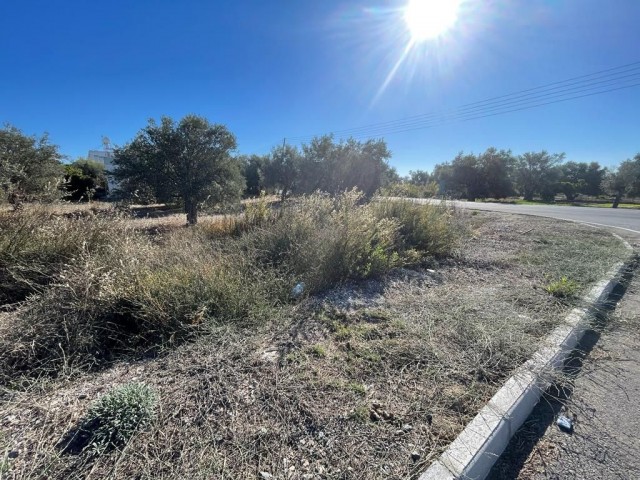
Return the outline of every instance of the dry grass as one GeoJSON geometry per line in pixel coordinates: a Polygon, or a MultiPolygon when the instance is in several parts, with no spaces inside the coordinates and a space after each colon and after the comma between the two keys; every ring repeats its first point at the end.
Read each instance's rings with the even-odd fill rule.
{"type": "Polygon", "coordinates": [[[453,259],[432,260],[419,270],[396,269],[386,276],[343,285],[295,304],[285,304],[270,310],[266,319],[249,327],[221,324],[207,327],[208,333],[194,342],[147,360],[121,361],[99,373],[48,380],[24,380],[19,389],[5,390],[0,410],[1,444],[10,478],[259,478],[262,471],[278,479],[337,479],[414,478],[452,440],[501,383],[536,347],[536,342],[572,307],[572,300],[557,300],[543,288],[560,269],[583,289],[625,252],[617,240],[599,230],[547,220],[482,214],[467,218],[470,234],[453,259]],[[134,437],[124,448],[104,455],[62,455],[55,445],[82,419],[92,401],[115,387],[131,381],[146,383],[159,394],[156,424],[134,437]],[[579,266],[586,254],[590,258],[589,271],[579,266]],[[545,255],[549,262],[531,261],[545,255]]]}
{"type": "Polygon", "coordinates": [[[0,239],[1,279],[5,285],[4,308],[14,308],[10,320],[0,325],[0,383],[12,382],[17,375],[55,375],[75,368],[92,369],[130,350],[156,349],[160,345],[182,340],[210,324],[231,323],[238,325],[262,324],[276,309],[292,300],[292,286],[305,284],[305,293],[313,293],[348,279],[373,277],[407,261],[417,261],[425,256],[446,254],[452,247],[428,238],[443,233],[455,241],[455,223],[448,211],[438,207],[403,204],[389,216],[376,205],[362,203],[360,194],[354,191],[332,198],[320,194],[302,198],[274,212],[264,202],[253,204],[244,215],[188,229],[166,230],[155,235],[146,235],[119,212],[58,215],[39,209],[4,214],[0,239]],[[419,235],[420,243],[404,233],[429,226],[434,228],[419,235]]]}

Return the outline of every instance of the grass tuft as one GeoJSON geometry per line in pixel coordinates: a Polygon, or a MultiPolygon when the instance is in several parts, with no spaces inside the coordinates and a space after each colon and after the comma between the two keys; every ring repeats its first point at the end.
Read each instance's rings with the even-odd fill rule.
{"type": "Polygon", "coordinates": [[[549,283],[545,288],[547,292],[556,297],[563,298],[569,298],[575,296],[579,289],[579,285],[575,281],[571,280],[566,277],[561,277],[560,279],[549,283]]]}

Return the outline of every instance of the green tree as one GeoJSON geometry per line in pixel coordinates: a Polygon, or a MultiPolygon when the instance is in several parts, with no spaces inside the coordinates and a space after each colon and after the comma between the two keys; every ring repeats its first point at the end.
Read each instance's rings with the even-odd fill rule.
{"type": "Polygon", "coordinates": [[[447,162],[442,164],[436,164],[433,171],[432,176],[433,180],[438,184],[438,194],[446,196],[456,196],[455,186],[453,180],[453,170],[450,163],[447,162]]]}
{"type": "Polygon", "coordinates": [[[640,153],[637,153],[633,159],[629,159],[621,163],[617,170],[608,171],[605,175],[602,185],[603,190],[608,194],[614,197],[612,207],[616,209],[624,196],[640,196],[640,153]]]}
{"type": "Polygon", "coordinates": [[[470,201],[475,201],[476,198],[486,197],[487,191],[487,183],[480,160],[477,155],[460,152],[451,163],[451,180],[455,191],[460,195],[470,201]]]}
{"type": "Polygon", "coordinates": [[[355,188],[363,192],[366,198],[370,198],[383,186],[387,176],[391,175],[388,163],[391,153],[388,149],[385,141],[381,139],[362,142],[350,139],[345,142],[340,142],[338,149],[338,157],[343,168],[338,170],[340,178],[334,178],[334,188],[333,193],[337,194],[355,188]]]}
{"type": "Polygon", "coordinates": [[[296,190],[301,193],[309,193],[319,190],[334,194],[355,188],[363,192],[366,197],[371,197],[379,188],[396,179],[397,173],[387,164],[391,155],[384,140],[370,140],[363,142],[351,138],[345,141],[335,142],[332,136],[326,135],[321,137],[316,137],[308,145],[303,145],[300,166],[300,174],[296,190]]]}
{"type": "Polygon", "coordinates": [[[299,178],[300,172],[301,156],[299,150],[295,147],[291,145],[285,145],[273,148],[269,156],[265,170],[266,178],[266,185],[270,188],[281,190],[280,191],[282,201],[292,192],[299,178]]]}
{"type": "Polygon", "coordinates": [[[49,199],[56,196],[63,172],[60,161],[62,157],[58,151],[58,147],[49,143],[48,135],[44,133],[41,137],[24,135],[18,128],[6,124],[0,131],[0,188],[3,197],[11,199],[40,200],[49,199]]]}
{"type": "Polygon", "coordinates": [[[246,184],[245,191],[245,196],[259,196],[261,192],[266,186],[265,179],[265,172],[268,161],[267,156],[254,155],[249,156],[240,156],[238,159],[241,165],[246,184]]]}
{"type": "Polygon", "coordinates": [[[576,162],[570,161],[559,166],[560,175],[559,182],[560,190],[564,193],[568,201],[573,201],[578,194],[590,195],[595,196],[601,194],[601,186],[604,174],[604,171],[597,162],[586,163],[584,162],[576,162]]]}
{"type": "Polygon", "coordinates": [[[590,162],[587,166],[584,175],[584,180],[585,184],[584,189],[581,193],[592,196],[597,196],[603,193],[601,187],[606,171],[598,162],[590,162]]]}
{"type": "Polygon", "coordinates": [[[560,190],[565,196],[568,201],[574,201],[577,195],[586,190],[586,183],[585,179],[587,167],[587,163],[581,163],[570,161],[559,166],[560,175],[559,182],[559,186],[560,190]]]}
{"type": "Polygon", "coordinates": [[[528,152],[518,156],[516,163],[516,168],[515,172],[516,182],[519,192],[523,195],[524,199],[529,201],[533,200],[535,194],[539,194],[545,201],[552,201],[558,189],[558,182],[559,172],[556,167],[564,160],[564,153],[558,154],[550,154],[544,150],[540,152],[528,152]]]}
{"type": "Polygon", "coordinates": [[[324,136],[314,137],[309,144],[302,145],[302,154],[299,167],[301,174],[296,189],[298,193],[311,193],[319,190],[329,192],[340,189],[343,183],[341,179],[345,166],[341,164],[340,152],[331,135],[322,135],[324,136]],[[338,181],[340,185],[334,185],[334,181],[338,181]]]}
{"type": "Polygon", "coordinates": [[[239,162],[229,154],[236,148],[235,136],[223,125],[210,123],[205,118],[189,114],[178,123],[168,117],[162,117],[159,125],[152,119],[128,145],[114,150],[114,178],[121,183],[121,188],[130,194],[139,190],[148,191],[160,201],[170,201],[178,199],[183,205],[189,225],[197,224],[198,204],[206,200],[216,203],[237,202],[244,188],[244,184],[239,162]]]}
{"type": "Polygon", "coordinates": [[[427,185],[432,181],[432,177],[427,171],[421,170],[417,170],[415,171],[409,171],[409,177],[408,181],[410,184],[423,186],[427,185]]]}
{"type": "Polygon", "coordinates": [[[66,192],[65,198],[73,201],[100,199],[106,197],[108,190],[108,184],[106,172],[103,163],[81,158],[70,164],[64,166],[64,176],[65,182],[63,187],[66,192]]]}
{"type": "Polygon", "coordinates": [[[482,174],[482,178],[485,188],[485,192],[488,197],[497,199],[509,197],[514,194],[513,179],[516,159],[512,154],[510,150],[498,150],[494,147],[490,147],[483,153],[478,156],[478,161],[482,174]]]}

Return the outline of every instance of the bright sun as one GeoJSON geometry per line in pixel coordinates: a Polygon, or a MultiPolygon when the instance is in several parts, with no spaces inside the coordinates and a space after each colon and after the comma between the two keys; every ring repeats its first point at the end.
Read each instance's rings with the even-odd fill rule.
{"type": "Polygon", "coordinates": [[[454,24],[457,18],[460,0],[409,0],[404,12],[404,18],[411,34],[412,40],[416,42],[427,40],[440,36],[454,24]]]}

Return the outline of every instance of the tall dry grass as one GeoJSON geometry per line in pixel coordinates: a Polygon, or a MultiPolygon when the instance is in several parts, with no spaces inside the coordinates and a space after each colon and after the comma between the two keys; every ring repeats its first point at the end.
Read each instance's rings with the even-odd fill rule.
{"type": "Polygon", "coordinates": [[[2,263],[3,303],[22,300],[0,323],[0,383],[21,374],[49,374],[96,367],[124,352],[138,351],[180,340],[212,324],[251,325],[264,320],[277,307],[292,300],[292,287],[304,282],[304,292],[310,295],[343,281],[379,275],[394,267],[430,255],[448,255],[454,248],[458,234],[454,219],[446,208],[393,202],[365,203],[360,193],[352,190],[334,198],[320,194],[299,198],[274,211],[257,201],[249,206],[244,216],[214,229],[210,225],[175,230],[152,238],[132,228],[121,216],[63,217],[35,210],[12,213],[1,217],[0,256],[2,263]]]}

